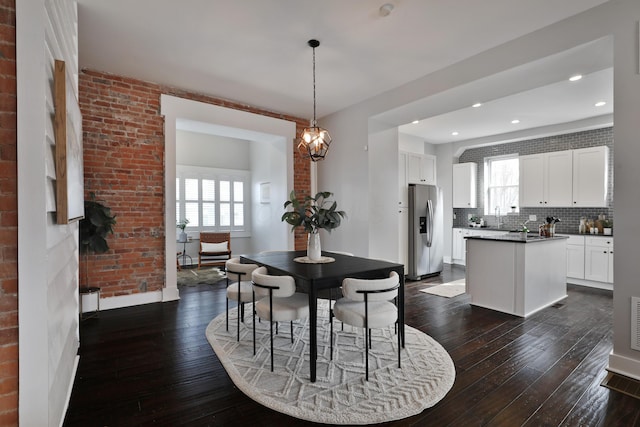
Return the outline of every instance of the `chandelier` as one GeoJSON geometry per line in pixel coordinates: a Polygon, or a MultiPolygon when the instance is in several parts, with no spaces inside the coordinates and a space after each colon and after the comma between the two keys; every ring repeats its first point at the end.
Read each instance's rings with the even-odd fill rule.
{"type": "Polygon", "coordinates": [[[307,42],[313,50],[313,119],[310,124],[310,127],[304,129],[301,134],[299,143],[297,147],[300,154],[303,158],[309,158],[314,162],[324,159],[327,153],[332,140],[328,131],[318,126],[316,120],[316,94],[315,71],[315,48],[321,44],[318,40],[312,39],[307,42]]]}

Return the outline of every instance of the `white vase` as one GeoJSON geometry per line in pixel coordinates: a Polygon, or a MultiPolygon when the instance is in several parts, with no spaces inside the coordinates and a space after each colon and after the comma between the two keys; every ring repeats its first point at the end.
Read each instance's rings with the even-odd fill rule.
{"type": "Polygon", "coordinates": [[[314,232],[308,234],[307,256],[311,260],[317,261],[321,259],[321,246],[319,232],[312,233],[314,232]]]}
{"type": "Polygon", "coordinates": [[[187,238],[188,238],[186,233],[182,230],[179,235],[178,238],[178,242],[182,243],[187,242],[187,238]]]}

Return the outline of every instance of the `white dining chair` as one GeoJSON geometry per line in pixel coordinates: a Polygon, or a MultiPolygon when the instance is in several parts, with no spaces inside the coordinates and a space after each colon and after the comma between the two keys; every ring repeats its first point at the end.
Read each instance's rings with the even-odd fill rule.
{"type": "Polygon", "coordinates": [[[251,274],[259,266],[255,264],[242,264],[239,257],[235,257],[226,261],[225,265],[226,273],[226,330],[229,331],[229,299],[237,301],[238,305],[237,324],[237,341],[239,341],[240,331],[240,318],[244,324],[244,304],[253,300],[253,289],[251,279],[251,274]]]}
{"type": "Polygon", "coordinates": [[[273,328],[274,322],[289,321],[291,326],[291,342],[294,343],[293,334],[293,320],[303,319],[309,316],[309,312],[308,295],[295,292],[296,288],[295,279],[291,276],[282,276],[270,275],[265,267],[260,267],[252,271],[254,312],[253,323],[253,332],[254,356],[256,353],[256,339],[255,318],[256,314],[261,319],[270,320],[270,339],[271,371],[273,371],[274,365],[273,354],[273,328]],[[260,298],[256,303],[256,297],[260,298]]]}
{"type": "MultiPolygon", "coordinates": [[[[398,309],[395,303],[391,302],[396,300],[400,284],[397,272],[391,272],[388,278],[378,279],[365,279],[345,278],[342,283],[343,298],[336,301],[333,311],[336,318],[346,324],[359,328],[363,328],[365,333],[365,363],[366,379],[368,382],[369,362],[369,350],[371,346],[371,328],[382,328],[396,324],[398,320],[398,309]]],[[[398,367],[401,368],[401,349],[400,334],[396,332],[398,349],[398,367]]],[[[330,350],[333,355],[333,332],[329,340],[331,341],[330,350]]]]}

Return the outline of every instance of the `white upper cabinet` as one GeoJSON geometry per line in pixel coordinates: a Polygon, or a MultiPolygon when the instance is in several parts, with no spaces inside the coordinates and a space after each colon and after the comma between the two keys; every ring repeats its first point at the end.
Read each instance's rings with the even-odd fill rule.
{"type": "Polygon", "coordinates": [[[604,146],[520,156],[520,206],[525,207],[607,207],[608,171],[608,147],[604,146]]]}
{"type": "Polygon", "coordinates": [[[436,156],[412,153],[406,153],[406,157],[407,183],[436,185],[436,156]]]}
{"type": "Polygon", "coordinates": [[[521,207],[537,207],[544,206],[544,173],[543,169],[544,159],[544,154],[533,154],[535,155],[519,156],[519,163],[520,174],[519,181],[519,203],[521,207]]]}
{"type": "Polygon", "coordinates": [[[453,208],[476,208],[476,187],[477,165],[474,163],[471,162],[467,163],[453,164],[453,208]]]}
{"type": "Polygon", "coordinates": [[[607,207],[608,169],[608,147],[604,146],[595,147],[573,150],[573,201],[572,206],[577,207],[607,207]]]}
{"type": "Polygon", "coordinates": [[[524,156],[520,156],[520,207],[563,207],[572,206],[572,172],[573,154],[572,150],[561,151],[524,156]]]}

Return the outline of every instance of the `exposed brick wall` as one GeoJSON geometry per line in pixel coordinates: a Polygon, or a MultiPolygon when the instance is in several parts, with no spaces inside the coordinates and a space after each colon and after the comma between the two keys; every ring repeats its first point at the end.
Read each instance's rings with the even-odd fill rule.
{"type": "MultiPolygon", "coordinates": [[[[160,113],[160,94],[165,94],[296,122],[298,134],[306,124],[306,120],[257,109],[250,106],[134,79],[84,69],[79,76],[79,102],[83,117],[85,190],[96,194],[97,199],[104,201],[118,217],[113,236],[107,238],[111,250],[107,253],[88,256],[89,284],[102,287],[102,297],[108,297],[160,290],[163,286],[165,261],[164,244],[165,237],[164,220],[164,119],[160,113]]],[[[294,152],[294,187],[299,196],[310,192],[310,160],[303,160],[294,152]]],[[[296,233],[296,248],[306,248],[306,235],[296,233]]],[[[81,284],[87,283],[83,280],[86,265],[81,259],[81,284]]]]}
{"type": "Polygon", "coordinates": [[[0,426],[12,426],[18,424],[18,277],[17,254],[17,106],[15,25],[15,0],[1,0],[0,5],[0,254],[2,267],[0,271],[0,426]]]}

